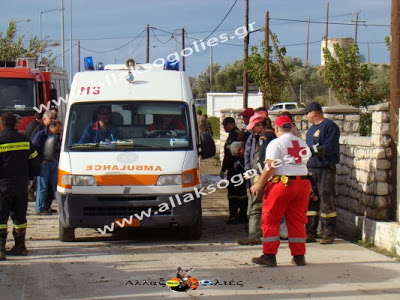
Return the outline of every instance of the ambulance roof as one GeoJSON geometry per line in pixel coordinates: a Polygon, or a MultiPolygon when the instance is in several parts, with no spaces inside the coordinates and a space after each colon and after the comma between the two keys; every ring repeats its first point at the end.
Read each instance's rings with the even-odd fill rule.
{"type": "Polygon", "coordinates": [[[132,72],[134,79],[131,83],[127,80],[128,70],[107,70],[103,71],[89,71],[78,73],[75,76],[71,87],[70,102],[94,101],[127,100],[175,100],[181,101],[192,97],[188,80],[183,72],[168,70],[156,70],[132,72]]]}

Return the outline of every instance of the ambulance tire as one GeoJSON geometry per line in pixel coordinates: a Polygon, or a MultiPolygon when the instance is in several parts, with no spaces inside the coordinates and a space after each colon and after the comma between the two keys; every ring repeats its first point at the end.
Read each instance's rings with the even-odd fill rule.
{"type": "Polygon", "coordinates": [[[60,220],[59,221],[59,240],[63,242],[71,242],[75,241],[75,228],[69,228],[63,227],[60,220]]]}
{"type": "Polygon", "coordinates": [[[198,211],[195,223],[192,226],[181,229],[183,230],[182,235],[182,239],[187,240],[198,240],[201,238],[202,232],[202,213],[201,202],[198,207],[198,211]]]}

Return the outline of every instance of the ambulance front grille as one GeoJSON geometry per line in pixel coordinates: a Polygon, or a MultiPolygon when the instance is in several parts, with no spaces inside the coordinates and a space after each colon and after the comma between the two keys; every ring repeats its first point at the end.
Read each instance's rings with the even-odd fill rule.
{"type": "Polygon", "coordinates": [[[155,201],[157,200],[157,196],[140,195],[136,196],[127,196],[119,195],[114,197],[112,196],[101,196],[97,197],[97,201],[155,201]]]}
{"type": "MultiPolygon", "coordinates": [[[[122,206],[120,207],[85,207],[83,208],[83,212],[84,216],[128,216],[136,214],[141,215],[141,211],[142,212],[148,213],[149,209],[149,207],[138,207],[126,206],[122,206]]],[[[152,215],[154,215],[153,211],[154,212],[157,212],[157,216],[162,215],[168,215],[168,216],[172,214],[172,210],[162,211],[163,212],[158,211],[158,207],[154,207],[152,210],[152,215]]]]}

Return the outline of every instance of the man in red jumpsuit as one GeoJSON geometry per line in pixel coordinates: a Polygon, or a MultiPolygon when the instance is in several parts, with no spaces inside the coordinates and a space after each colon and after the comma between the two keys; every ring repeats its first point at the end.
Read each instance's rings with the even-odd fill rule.
{"type": "Polygon", "coordinates": [[[305,248],[306,232],[305,225],[307,222],[307,210],[311,185],[308,175],[307,164],[308,159],[311,155],[311,152],[304,141],[291,133],[292,126],[292,122],[288,116],[279,116],[275,122],[275,133],[277,138],[271,141],[267,147],[265,159],[265,167],[259,180],[251,187],[251,191],[254,195],[258,194],[264,185],[268,182],[264,192],[262,214],[263,250],[263,255],[252,259],[252,263],[273,267],[277,265],[276,256],[280,243],[280,236],[279,232],[281,219],[285,215],[287,224],[289,248],[293,257],[292,262],[299,266],[305,265],[305,248]]]}

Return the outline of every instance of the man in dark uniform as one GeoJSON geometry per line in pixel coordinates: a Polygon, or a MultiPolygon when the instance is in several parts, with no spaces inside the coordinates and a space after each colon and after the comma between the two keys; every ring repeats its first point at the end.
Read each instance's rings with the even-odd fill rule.
{"type": "Polygon", "coordinates": [[[304,110],[308,121],[313,124],[309,129],[306,135],[306,143],[311,150],[313,155],[308,162],[308,169],[312,176],[313,192],[311,196],[307,213],[308,218],[307,233],[307,242],[315,242],[317,235],[317,229],[319,221],[319,213],[321,217],[322,240],[320,240],[320,244],[333,244],[336,225],[335,187],[336,164],[339,163],[340,157],[339,141],[340,135],[339,127],[331,120],[324,118],[320,104],[316,102],[311,102],[304,110]]]}
{"type": "Polygon", "coordinates": [[[25,239],[27,224],[26,214],[27,210],[27,190],[29,178],[38,174],[40,165],[38,154],[34,149],[28,138],[19,134],[15,128],[16,122],[16,118],[13,113],[9,112],[2,115],[2,124],[4,129],[0,134],[0,260],[6,260],[6,250],[7,227],[8,217],[10,216],[14,225],[13,234],[15,241],[15,245],[7,254],[12,255],[27,255],[28,251],[25,246],[25,239]]]}
{"type": "MultiPolygon", "coordinates": [[[[247,223],[247,209],[248,201],[245,181],[244,183],[236,186],[233,184],[229,184],[228,187],[229,214],[230,214],[227,224],[247,223]]],[[[238,158],[233,156],[230,150],[230,145],[237,140],[239,132],[238,128],[236,127],[235,120],[231,117],[226,117],[223,121],[224,130],[229,134],[224,146],[224,157],[220,174],[221,179],[225,177],[225,173],[227,170],[227,180],[231,181],[232,177],[237,174],[242,172],[234,168],[234,164],[238,158]]]]}

